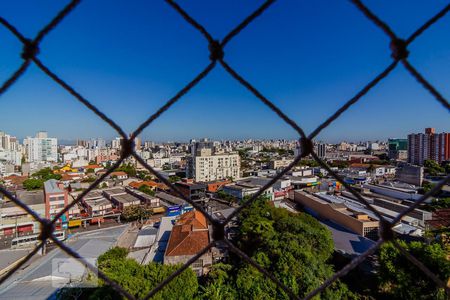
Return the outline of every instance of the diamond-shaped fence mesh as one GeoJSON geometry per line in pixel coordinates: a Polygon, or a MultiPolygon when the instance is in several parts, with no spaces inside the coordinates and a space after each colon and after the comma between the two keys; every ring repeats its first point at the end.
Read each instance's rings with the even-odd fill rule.
{"type": "Polygon", "coordinates": [[[69,14],[77,7],[81,0],[73,0],[65,7],[32,39],[26,37],[10,23],[0,16],[0,24],[10,31],[23,45],[21,56],[23,61],[17,70],[0,86],[0,95],[4,94],[25,72],[32,63],[80,102],[116,130],[123,140],[121,157],[108,171],[95,181],[68,206],[58,213],[52,221],[40,217],[20,200],[0,186],[0,192],[36,219],[41,225],[40,244],[0,280],[1,284],[39,251],[47,240],[52,240],[55,244],[69,255],[77,259],[99,274],[102,279],[123,296],[129,299],[134,299],[134,297],[78,254],[59,240],[53,235],[55,222],[72,207],[78,203],[90,191],[95,188],[128,157],[133,157],[173,191],[196,209],[202,212],[213,226],[213,241],[195,256],[151,291],[144,299],[149,299],[180,274],[219,241],[223,242],[231,251],[254,267],[272,281],[291,298],[298,299],[297,295],[282,283],[272,274],[259,265],[224,236],[224,227],[246,207],[252,203],[268,188],[295,166],[302,158],[310,155],[352,194],[380,219],[379,239],[371,248],[354,259],[317,288],[306,295],[305,299],[311,299],[361,263],[387,241],[391,241],[410,262],[415,265],[450,296],[450,290],[443,281],[393,239],[392,227],[404,217],[431,196],[439,192],[444,185],[450,181],[450,175],[440,182],[407,209],[398,215],[393,221],[389,222],[354,189],[348,184],[314,153],[312,140],[323,130],[385,78],[401,63],[410,74],[438,101],[450,112],[450,104],[421,74],[408,60],[409,53],[408,46],[450,10],[450,3],[407,38],[399,38],[389,26],[370,10],[359,0],[349,1],[371,22],[385,33],[390,39],[391,56],[393,60],[385,69],[344,104],[338,110],[307,136],[301,127],[228,64],[224,58],[226,45],[273,4],[276,0],[268,0],[240,23],[221,40],[216,39],[200,24],[172,0],[164,0],[192,26],[202,34],[208,42],[211,62],[198,75],[144,122],[128,137],[124,130],[45,65],[38,57],[40,42],[69,14]],[[217,64],[221,65],[230,75],[272,110],[298,133],[301,146],[301,152],[288,167],[281,172],[223,221],[218,221],[205,211],[202,206],[186,197],[180,190],[150,166],[135,152],[133,139],[195,86],[215,68],[217,64]]]}

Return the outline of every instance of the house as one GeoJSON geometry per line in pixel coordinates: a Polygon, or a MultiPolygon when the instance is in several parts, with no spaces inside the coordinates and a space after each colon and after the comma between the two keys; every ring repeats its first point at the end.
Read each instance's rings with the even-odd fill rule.
{"type": "Polygon", "coordinates": [[[84,167],[83,168],[86,173],[92,173],[90,172],[96,173],[98,171],[102,170],[104,166],[98,165],[94,164],[96,165],[88,165],[84,167]]]}
{"type": "MultiPolygon", "coordinates": [[[[176,222],[172,229],[164,256],[164,264],[183,264],[191,259],[209,245],[210,241],[208,222],[205,216],[199,211],[194,210],[181,215],[180,217],[176,222]]],[[[189,266],[200,276],[207,273],[212,263],[212,256],[211,251],[208,251],[189,266]]]]}
{"type": "Polygon", "coordinates": [[[139,189],[142,186],[146,186],[150,188],[152,190],[156,190],[158,187],[158,183],[157,183],[153,181],[132,181],[127,185],[135,189],[139,189]]]}
{"type": "Polygon", "coordinates": [[[109,176],[112,178],[116,178],[120,180],[124,180],[128,178],[128,174],[122,171],[114,171],[116,172],[112,172],[109,176]]]}

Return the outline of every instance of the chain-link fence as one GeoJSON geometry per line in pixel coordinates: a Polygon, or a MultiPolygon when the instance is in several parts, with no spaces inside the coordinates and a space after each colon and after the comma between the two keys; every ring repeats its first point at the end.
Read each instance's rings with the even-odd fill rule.
{"type": "Polygon", "coordinates": [[[450,288],[421,262],[395,241],[392,229],[404,216],[416,208],[427,199],[439,192],[450,179],[449,175],[391,221],[386,220],[371,204],[337,174],[322,160],[314,153],[312,140],[323,130],[385,78],[401,63],[408,71],[446,110],[450,112],[450,104],[421,74],[408,60],[408,46],[450,10],[450,3],[407,38],[399,38],[388,25],[372,12],[359,0],[350,1],[371,22],[385,33],[391,40],[390,44],[392,61],[385,69],[310,134],[306,135],[302,128],[229,65],[224,58],[224,49],[229,42],[273,4],[276,0],[268,0],[240,23],[221,40],[216,39],[200,24],[172,0],[165,1],[175,10],[192,26],[202,34],[209,44],[210,62],[198,75],[144,122],[129,137],[123,129],[46,66],[38,57],[40,43],[61,21],[77,7],[81,0],[73,0],[63,9],[32,39],[26,37],[10,23],[0,16],[0,23],[19,39],[23,46],[21,56],[23,60],[22,64],[0,88],[0,95],[4,94],[24,73],[32,63],[69,93],[117,131],[123,141],[120,159],[72,202],[55,216],[52,220],[42,218],[4,188],[0,186],[0,192],[36,219],[41,225],[40,244],[0,280],[0,285],[41,249],[46,241],[50,240],[69,255],[79,260],[119,293],[130,300],[133,296],[53,235],[56,221],[117,168],[127,157],[133,157],[173,191],[196,209],[202,212],[213,226],[213,240],[210,244],[152,290],[144,299],[149,299],[221,240],[230,250],[261,272],[293,299],[300,298],[273,275],[263,268],[226,238],[224,227],[245,208],[255,201],[265,191],[297,164],[302,158],[310,155],[352,194],[380,219],[379,240],[369,249],[357,257],[311,292],[303,299],[310,299],[325,289],[338,279],[345,275],[372,254],[386,241],[391,241],[407,259],[421,270],[450,296],[450,288]],[[211,72],[219,64],[235,79],[272,110],[298,133],[301,146],[301,152],[288,167],[274,177],[247,201],[223,221],[218,221],[206,212],[201,205],[188,199],[180,190],[150,166],[135,152],[134,139],[138,135],[211,72]]]}

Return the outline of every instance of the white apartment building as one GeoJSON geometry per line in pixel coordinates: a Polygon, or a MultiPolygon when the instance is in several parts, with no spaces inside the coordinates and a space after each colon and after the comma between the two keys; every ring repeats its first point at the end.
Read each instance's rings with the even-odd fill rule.
{"type": "Polygon", "coordinates": [[[0,130],[0,160],[4,165],[8,165],[19,166],[21,165],[22,156],[21,147],[16,137],[11,136],[0,130]]]}
{"type": "Polygon", "coordinates": [[[212,150],[208,148],[197,149],[196,155],[190,158],[187,170],[188,177],[193,177],[196,181],[205,182],[223,179],[231,177],[235,180],[240,178],[240,156],[236,153],[230,153],[212,154],[212,150]]]}
{"type": "Polygon", "coordinates": [[[28,162],[57,162],[58,158],[57,149],[57,138],[48,138],[47,133],[45,132],[38,132],[35,138],[28,137],[24,140],[24,144],[26,153],[26,157],[28,162]]]}

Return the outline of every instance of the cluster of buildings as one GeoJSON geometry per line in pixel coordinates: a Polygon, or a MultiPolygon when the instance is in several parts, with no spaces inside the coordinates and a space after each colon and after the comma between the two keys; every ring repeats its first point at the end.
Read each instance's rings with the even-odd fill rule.
{"type": "MultiPolygon", "coordinates": [[[[112,173],[101,182],[100,187],[89,192],[80,201],[57,220],[57,230],[62,231],[94,224],[99,226],[106,219],[118,220],[127,207],[138,206],[154,214],[150,222],[145,222],[137,234],[130,255],[142,263],[154,261],[170,264],[186,262],[208,245],[212,238],[209,221],[182,198],[196,202],[218,219],[223,219],[245,200],[264,189],[261,195],[278,206],[296,213],[306,211],[317,218],[332,230],[337,247],[352,238],[353,243],[360,238],[369,244],[378,237],[379,218],[309,157],[274,181],[274,177],[293,162],[301,147],[298,141],[276,140],[211,141],[207,139],[192,140],[187,143],[172,142],[168,143],[143,142],[138,138],[136,142],[136,152],[163,177],[171,181],[179,192],[172,190],[150,173],[133,158],[127,158],[121,170],[112,173]]],[[[122,142],[119,137],[110,141],[102,139],[79,140],[75,145],[58,146],[57,139],[48,137],[47,133],[41,131],[33,138],[27,137],[22,144],[14,137],[0,131],[0,179],[3,185],[41,216],[51,219],[74,200],[85,189],[119,159],[122,142]],[[25,191],[21,185],[31,174],[44,167],[49,167],[60,179],[46,180],[42,190],[25,191]]],[[[427,178],[422,165],[427,158],[440,163],[450,160],[448,133],[436,134],[434,129],[428,127],[423,134],[410,134],[407,139],[333,144],[314,142],[314,150],[344,181],[360,191],[364,198],[386,218],[391,221],[408,206],[420,198],[419,188],[427,178]]],[[[33,218],[4,197],[0,201],[0,245],[9,243],[12,237],[39,234],[40,226],[33,218]]],[[[430,224],[436,224],[434,214],[418,208],[405,215],[393,229],[402,238],[419,239],[430,224]]],[[[220,260],[225,256],[223,249],[214,246],[193,264],[194,271],[201,275],[207,272],[213,262],[220,260]]],[[[231,226],[226,234],[232,236],[231,226]]]]}

